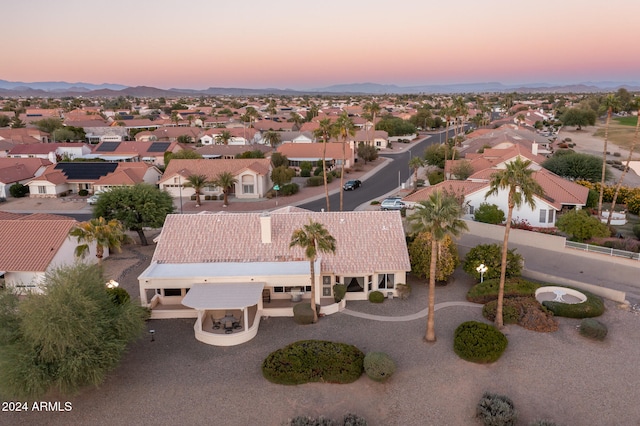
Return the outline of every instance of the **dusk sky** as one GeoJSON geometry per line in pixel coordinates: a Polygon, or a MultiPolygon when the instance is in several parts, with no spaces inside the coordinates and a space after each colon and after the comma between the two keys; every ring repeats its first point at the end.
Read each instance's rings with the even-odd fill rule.
{"type": "Polygon", "coordinates": [[[373,83],[407,86],[433,84],[486,82],[563,84],[590,81],[640,81],[640,57],[638,39],[639,0],[539,0],[525,3],[503,0],[397,0],[323,0],[316,2],[285,0],[245,0],[241,2],[198,0],[183,2],[164,0],[61,0],[19,0],[3,5],[3,47],[0,58],[0,79],[12,81],[62,81],[196,89],[220,87],[312,89],[336,84],[373,83]]]}

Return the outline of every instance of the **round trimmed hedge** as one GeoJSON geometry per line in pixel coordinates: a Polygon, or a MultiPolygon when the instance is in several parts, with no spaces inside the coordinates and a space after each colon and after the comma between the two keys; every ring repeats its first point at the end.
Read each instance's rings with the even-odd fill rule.
{"type": "Polygon", "coordinates": [[[268,355],[262,365],[262,372],[264,377],[273,383],[289,385],[294,385],[312,382],[349,383],[356,381],[363,373],[364,353],[354,345],[318,340],[305,340],[295,342],[268,355]]]}
{"type": "Polygon", "coordinates": [[[369,301],[373,303],[383,303],[385,298],[384,294],[381,292],[376,290],[371,292],[368,297],[369,301]]]}
{"type": "Polygon", "coordinates": [[[506,336],[495,327],[488,324],[475,321],[468,321],[459,325],[455,331],[454,336],[454,350],[457,355],[468,361],[478,363],[491,363],[498,360],[506,348],[508,343],[506,336]]]}
{"type": "Polygon", "coordinates": [[[396,371],[396,364],[390,356],[382,352],[371,352],[366,354],[364,361],[364,370],[368,377],[375,381],[383,382],[389,378],[396,371]]]}
{"type": "Polygon", "coordinates": [[[601,316],[605,310],[604,302],[602,298],[598,296],[583,290],[574,289],[584,294],[587,298],[587,300],[581,303],[571,304],[553,301],[546,301],[542,302],[542,305],[552,312],[556,316],[581,319],[582,318],[589,318],[601,316]]]}

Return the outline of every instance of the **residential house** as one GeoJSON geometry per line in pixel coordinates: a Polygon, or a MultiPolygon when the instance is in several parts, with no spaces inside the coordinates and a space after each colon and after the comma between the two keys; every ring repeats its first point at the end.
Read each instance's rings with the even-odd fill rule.
{"type": "Polygon", "coordinates": [[[42,174],[48,165],[52,164],[50,161],[37,158],[16,159],[10,158],[0,158],[0,199],[6,199],[10,197],[10,193],[9,188],[16,183],[25,184],[31,179],[42,174]]]}
{"type": "Polygon", "coordinates": [[[138,183],[145,183],[157,185],[160,172],[156,167],[146,163],[106,162],[90,162],[61,162],[48,166],[42,174],[26,183],[30,188],[30,198],[54,198],[72,194],[78,194],[82,189],[92,193],[96,191],[96,184],[100,191],[109,187],[134,185],[138,183]]]}
{"type": "Polygon", "coordinates": [[[76,158],[82,158],[92,152],[91,148],[87,144],[81,143],[41,143],[37,144],[20,144],[15,146],[8,152],[8,157],[13,158],[36,158],[45,159],[53,163],[57,162],[59,159],[72,160],[76,158]]]}
{"type": "MultiPolygon", "coordinates": [[[[40,292],[42,283],[46,273],[55,268],[72,264],[77,260],[74,253],[78,244],[77,239],[70,237],[69,233],[78,222],[74,218],[48,214],[20,214],[5,212],[0,212],[0,241],[11,242],[10,246],[0,251],[0,273],[4,273],[5,284],[24,292],[40,292]]],[[[96,244],[92,243],[85,260],[92,263],[96,262],[96,244]]],[[[109,249],[105,248],[104,258],[109,255],[109,249]]]]}
{"type": "Polygon", "coordinates": [[[234,159],[238,155],[248,151],[260,151],[264,153],[265,157],[269,157],[273,149],[269,146],[258,144],[252,145],[206,145],[196,149],[195,152],[199,153],[204,159],[234,159]]]}
{"type": "MultiPolygon", "coordinates": [[[[282,144],[287,143],[313,143],[317,141],[317,139],[312,132],[292,131],[284,131],[278,132],[282,144]]],[[[261,143],[265,143],[267,142],[261,139],[261,143]]]]}
{"type": "Polygon", "coordinates": [[[248,145],[258,143],[261,139],[259,132],[253,128],[246,128],[242,127],[240,128],[214,128],[206,130],[202,136],[201,135],[198,141],[203,145],[224,144],[220,138],[223,132],[228,132],[231,137],[226,144],[229,145],[248,145]]]}
{"type": "Polygon", "coordinates": [[[50,135],[35,128],[0,128],[0,140],[7,140],[17,144],[23,144],[46,143],[50,142],[50,135]]]}
{"type": "MultiPolygon", "coordinates": [[[[316,164],[322,160],[325,149],[325,143],[298,144],[290,143],[278,146],[277,151],[288,158],[290,167],[299,167],[301,162],[308,161],[316,164]]],[[[330,142],[326,143],[325,164],[330,168],[341,167],[343,159],[343,143],[339,142],[330,142]]],[[[352,144],[346,143],[344,147],[346,154],[346,158],[345,167],[349,168],[353,167],[355,160],[354,150],[352,144]]]]}
{"type": "MultiPolygon", "coordinates": [[[[229,190],[229,194],[239,199],[255,199],[264,197],[272,185],[271,180],[271,159],[221,159],[213,161],[206,159],[173,159],[169,163],[161,180],[158,182],[160,189],[167,191],[171,196],[176,198],[195,194],[195,190],[191,187],[186,186],[188,177],[192,175],[205,175],[208,181],[214,181],[221,173],[230,172],[238,182],[229,190]]],[[[219,198],[223,193],[223,189],[212,184],[201,191],[203,197],[214,195],[219,198]]]]}
{"type": "Polygon", "coordinates": [[[174,153],[183,150],[182,146],[177,142],[155,142],[149,141],[145,142],[135,141],[137,142],[130,141],[126,142],[103,142],[97,145],[91,154],[83,156],[86,159],[98,159],[111,162],[144,162],[158,166],[164,166],[164,156],[166,152],[174,153]]]}
{"type": "Polygon", "coordinates": [[[286,207],[269,213],[210,213],[167,216],[149,267],[138,277],[141,304],[151,309],[151,318],[197,318],[194,328],[197,339],[209,344],[224,346],[239,344],[252,339],[257,333],[261,318],[273,316],[293,316],[293,305],[300,300],[310,300],[311,286],[315,287],[315,304],[322,305],[320,314],[337,313],[350,300],[367,300],[370,291],[381,291],[390,298],[397,293],[397,284],[405,284],[410,265],[401,216],[398,212],[367,211],[349,212],[313,212],[293,207],[286,207]],[[336,240],[336,251],[332,254],[319,253],[315,263],[315,281],[310,284],[310,263],[301,247],[290,248],[291,234],[311,221],[320,222],[336,240]],[[216,323],[223,316],[236,319],[239,328],[228,334],[216,329],[216,323]],[[338,304],[334,298],[334,284],[346,285],[346,298],[338,304]]]}

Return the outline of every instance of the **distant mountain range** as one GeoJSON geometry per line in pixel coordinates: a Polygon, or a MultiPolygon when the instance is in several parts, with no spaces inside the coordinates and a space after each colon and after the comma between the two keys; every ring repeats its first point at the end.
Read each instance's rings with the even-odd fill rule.
{"type": "Polygon", "coordinates": [[[210,96],[288,95],[293,96],[307,94],[330,95],[350,94],[355,95],[412,94],[491,93],[517,92],[522,93],[586,93],[609,92],[624,88],[630,91],[640,91],[640,82],[613,82],[609,81],[585,82],[568,85],[557,85],[542,83],[507,85],[497,82],[409,86],[386,85],[373,83],[364,83],[342,84],[308,90],[302,90],[267,88],[263,89],[211,87],[205,90],[183,89],[177,88],[165,89],[143,86],[132,87],[116,84],[95,84],[79,82],[74,83],[62,82],[15,82],[0,80],[0,96],[8,97],[27,96],[44,97],[77,96],[109,97],[126,96],[143,97],[210,96]]]}

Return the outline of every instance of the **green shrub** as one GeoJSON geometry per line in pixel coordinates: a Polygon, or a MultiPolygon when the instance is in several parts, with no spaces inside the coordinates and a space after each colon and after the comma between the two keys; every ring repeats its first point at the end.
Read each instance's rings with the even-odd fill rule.
{"type": "MultiPolygon", "coordinates": [[[[471,302],[484,304],[492,300],[496,300],[498,296],[499,282],[499,278],[494,278],[475,285],[467,292],[467,300],[471,302]]],[[[535,292],[541,285],[522,278],[510,278],[505,280],[504,294],[505,298],[518,297],[535,296],[535,292]]]]}
{"type": "Polygon", "coordinates": [[[122,305],[130,301],[130,296],[128,292],[124,288],[118,287],[112,288],[106,288],[107,293],[111,295],[113,302],[117,305],[122,305]]]}
{"type": "MultiPolygon", "coordinates": [[[[545,308],[532,296],[528,297],[517,297],[505,298],[503,306],[503,322],[506,324],[517,324],[529,330],[540,332],[552,332],[557,331],[559,325],[552,313],[545,308]]],[[[495,319],[497,304],[497,300],[494,300],[484,305],[483,310],[483,316],[490,321],[494,321],[495,319]]]]}
{"type": "Polygon", "coordinates": [[[370,203],[370,205],[379,205],[380,203],[380,201],[378,200],[372,200],[370,203]]]}
{"type": "Polygon", "coordinates": [[[597,317],[603,314],[605,309],[604,302],[602,298],[586,291],[582,290],[577,290],[584,294],[588,299],[584,302],[575,304],[571,304],[553,301],[546,301],[542,302],[543,306],[550,310],[555,316],[573,318],[588,318],[597,317]]]}
{"type": "Polygon", "coordinates": [[[300,176],[303,177],[310,177],[311,175],[311,170],[309,169],[301,169],[300,172],[300,176]]]}
{"type": "Polygon", "coordinates": [[[357,347],[348,344],[317,340],[305,340],[295,342],[268,355],[262,365],[263,376],[268,380],[274,383],[292,385],[314,382],[343,383],[350,383],[356,381],[361,375],[363,371],[364,355],[357,347]]]}
{"type": "Polygon", "coordinates": [[[581,322],[579,328],[579,333],[583,336],[597,340],[604,340],[608,332],[607,326],[599,321],[592,318],[584,318],[581,322]]]}
{"type": "Polygon", "coordinates": [[[569,235],[574,241],[585,241],[595,237],[609,237],[611,233],[608,227],[595,216],[591,216],[586,210],[578,210],[574,209],[557,217],[556,225],[559,230],[569,235]]]}
{"type": "Polygon", "coordinates": [[[468,361],[478,363],[491,363],[498,360],[506,348],[508,343],[507,339],[504,334],[492,325],[474,321],[468,321],[459,325],[455,331],[454,336],[454,350],[457,355],[468,361]]]}
{"type": "Polygon", "coordinates": [[[343,284],[335,284],[333,287],[334,301],[339,302],[344,299],[347,290],[347,286],[343,284]]]}
{"type": "MultiPolygon", "coordinates": [[[[519,305],[510,299],[505,298],[503,301],[503,324],[516,324],[519,322],[521,315],[521,310],[519,305]]],[[[495,321],[496,315],[497,304],[497,300],[492,300],[484,305],[482,312],[483,317],[492,322],[495,321]]]]}
{"type": "MultiPolygon", "coordinates": [[[[294,321],[298,324],[305,325],[313,323],[313,314],[310,303],[301,302],[303,303],[298,303],[293,306],[293,317],[294,321]]],[[[320,306],[316,305],[317,314],[320,312],[320,306]]]]}
{"type": "MultiPolygon", "coordinates": [[[[502,253],[502,246],[499,244],[481,244],[472,248],[466,256],[463,265],[463,270],[477,279],[480,280],[480,274],[476,269],[480,264],[484,264],[488,268],[484,275],[484,280],[500,277],[500,272],[502,253]]],[[[523,257],[516,253],[516,249],[508,249],[507,260],[506,277],[516,277],[521,275],[523,257]]]]}
{"type": "Polygon", "coordinates": [[[640,224],[637,224],[632,227],[633,233],[637,239],[640,239],[640,224]]]}
{"type": "Polygon", "coordinates": [[[15,183],[9,187],[9,192],[13,198],[20,198],[25,197],[28,193],[29,195],[29,187],[20,183],[15,183]]]}
{"type": "Polygon", "coordinates": [[[306,181],[306,185],[312,187],[320,186],[324,185],[324,181],[322,176],[311,176],[313,177],[309,177],[306,181]]]}
{"type": "Polygon", "coordinates": [[[296,183],[288,183],[281,186],[280,193],[284,196],[289,196],[295,194],[299,191],[299,185],[296,183]]]}
{"type": "Polygon", "coordinates": [[[380,291],[373,291],[369,294],[368,298],[370,302],[375,303],[383,303],[385,298],[384,294],[380,291]]]}
{"type": "Polygon", "coordinates": [[[599,200],[599,192],[595,190],[591,189],[590,189],[588,193],[587,201],[586,203],[586,207],[595,208],[596,208],[599,200]]]}
{"type": "Polygon", "coordinates": [[[398,295],[402,300],[407,300],[411,293],[411,286],[408,284],[398,284],[397,283],[396,288],[398,295]]]}
{"type": "Polygon", "coordinates": [[[89,194],[88,190],[84,189],[82,189],[78,191],[78,195],[81,196],[87,196],[89,194]]]}
{"type": "Polygon", "coordinates": [[[475,210],[474,215],[474,219],[479,222],[491,224],[502,224],[505,220],[505,213],[495,204],[481,203],[479,207],[475,210]]]}
{"type": "Polygon", "coordinates": [[[476,416],[482,421],[484,426],[515,426],[517,422],[517,412],[511,399],[506,396],[502,395],[485,392],[479,402],[476,408],[476,416]]]}
{"type": "Polygon", "coordinates": [[[396,364],[387,354],[380,352],[371,352],[366,354],[363,365],[364,366],[364,370],[368,377],[375,381],[381,382],[387,380],[396,370],[396,364]]]}
{"type": "Polygon", "coordinates": [[[322,174],[322,167],[316,167],[313,172],[313,175],[316,176],[321,176],[322,174]]]}
{"type": "Polygon", "coordinates": [[[343,421],[343,426],[367,426],[367,420],[362,417],[358,415],[351,413],[349,413],[344,416],[343,421]]]}
{"type": "Polygon", "coordinates": [[[444,172],[441,170],[436,170],[427,174],[427,181],[428,179],[430,185],[435,185],[439,183],[444,181],[444,172]]]}

